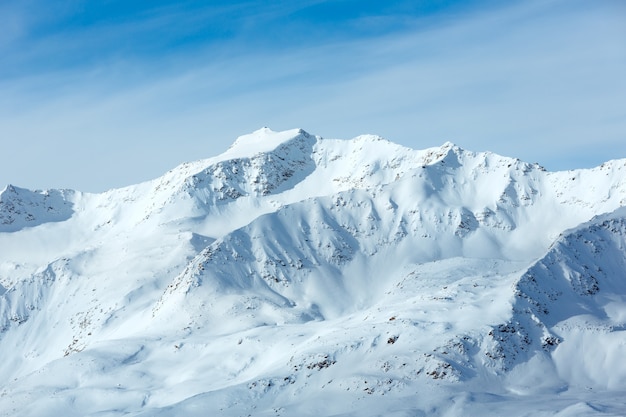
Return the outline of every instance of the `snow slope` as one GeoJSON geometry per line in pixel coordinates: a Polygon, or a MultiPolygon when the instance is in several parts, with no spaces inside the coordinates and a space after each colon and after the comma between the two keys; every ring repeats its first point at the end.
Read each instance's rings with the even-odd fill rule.
{"type": "Polygon", "coordinates": [[[504,415],[621,415],[625,414],[626,295],[624,238],[626,222],[626,160],[613,160],[591,170],[546,172],[542,167],[487,152],[473,153],[450,143],[424,150],[407,149],[372,135],[349,140],[323,139],[300,130],[275,132],[265,128],[237,139],[225,154],[180,166],[152,181],[99,194],[52,190],[35,192],[8,186],[0,195],[0,377],[0,416],[94,415],[504,415]]]}
{"type": "Polygon", "coordinates": [[[74,192],[67,190],[32,191],[9,185],[0,192],[0,232],[15,232],[27,227],[33,227],[48,222],[54,222],[63,221],[69,219],[73,213],[71,199],[74,192]]]}

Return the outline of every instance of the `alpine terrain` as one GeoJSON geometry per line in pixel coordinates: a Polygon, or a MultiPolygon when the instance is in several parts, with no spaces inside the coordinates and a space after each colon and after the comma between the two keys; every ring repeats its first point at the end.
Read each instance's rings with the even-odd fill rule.
{"type": "Polygon", "coordinates": [[[324,139],[296,129],[277,133],[265,128],[239,138],[223,155],[182,165],[151,181],[94,195],[72,190],[33,191],[9,185],[0,194],[0,416],[570,416],[626,416],[626,159],[609,161],[593,169],[549,173],[539,165],[487,152],[470,152],[450,143],[424,150],[408,149],[372,135],[348,140],[324,139]]]}

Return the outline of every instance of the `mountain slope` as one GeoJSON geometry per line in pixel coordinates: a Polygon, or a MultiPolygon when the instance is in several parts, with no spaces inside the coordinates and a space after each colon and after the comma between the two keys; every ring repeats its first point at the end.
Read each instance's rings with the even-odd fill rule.
{"type": "Polygon", "coordinates": [[[626,209],[620,208],[614,212],[596,217],[589,222],[568,231],[554,243],[546,255],[529,268],[516,284],[516,302],[514,306],[514,318],[508,331],[497,329],[494,338],[503,343],[524,333],[529,346],[514,342],[528,352],[538,351],[540,347],[547,351],[555,350],[553,356],[557,372],[570,383],[622,391],[626,389],[626,369],[617,358],[626,355],[626,279],[626,209]],[[515,326],[519,330],[514,334],[512,330],[515,326]],[[579,364],[574,369],[572,363],[579,364]]]}
{"type": "Polygon", "coordinates": [[[152,181],[100,194],[59,191],[35,192],[9,187],[1,194],[0,217],[11,220],[0,235],[0,309],[0,376],[5,383],[0,390],[0,415],[204,415],[208,412],[224,415],[421,415],[467,415],[468,410],[484,415],[521,414],[534,410],[529,395],[536,396],[549,415],[566,408],[586,414],[600,406],[607,416],[625,405],[619,394],[626,376],[622,362],[626,305],[624,235],[626,192],[626,160],[611,161],[595,169],[550,173],[539,166],[489,153],[472,153],[450,143],[424,150],[411,150],[370,135],[348,141],[323,139],[299,130],[273,132],[265,128],[237,139],[228,151],[216,157],[182,165],[152,181]]]}
{"type": "Polygon", "coordinates": [[[13,232],[18,231],[26,227],[33,227],[48,222],[54,222],[63,221],[69,219],[73,213],[72,204],[73,191],[65,190],[32,191],[9,185],[0,192],[0,232],[13,232]]]}

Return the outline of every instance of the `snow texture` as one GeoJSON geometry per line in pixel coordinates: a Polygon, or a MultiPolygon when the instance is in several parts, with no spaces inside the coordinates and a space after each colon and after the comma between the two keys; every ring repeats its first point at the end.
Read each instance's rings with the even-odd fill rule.
{"type": "Polygon", "coordinates": [[[95,195],[68,190],[31,191],[8,185],[0,194],[0,414],[4,416],[282,416],[464,416],[468,415],[617,416],[626,414],[626,182],[626,160],[614,160],[594,169],[547,173],[541,166],[487,152],[470,152],[450,143],[424,150],[407,149],[370,134],[349,140],[323,139],[298,129],[278,133],[265,128],[239,138],[223,155],[182,165],[152,181],[95,195]]]}

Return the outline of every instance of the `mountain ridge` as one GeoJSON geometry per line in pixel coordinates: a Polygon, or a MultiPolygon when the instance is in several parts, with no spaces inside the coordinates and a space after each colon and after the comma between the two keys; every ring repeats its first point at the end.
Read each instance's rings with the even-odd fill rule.
{"type": "Polygon", "coordinates": [[[14,216],[14,230],[0,229],[0,350],[6,359],[0,367],[4,383],[0,389],[0,415],[117,415],[194,415],[194,409],[229,415],[350,415],[384,415],[393,408],[401,415],[440,414],[463,415],[463,411],[484,409],[487,394],[499,405],[489,412],[496,416],[513,404],[525,404],[529,395],[547,394],[542,405],[556,414],[555,398],[574,408],[582,397],[595,404],[587,386],[608,397],[607,413],[626,406],[617,393],[625,388],[626,368],[619,364],[626,317],[626,289],[623,284],[626,189],[626,160],[612,160],[596,168],[551,173],[539,166],[488,152],[469,152],[451,143],[416,151],[367,134],[351,140],[324,139],[299,129],[277,133],[265,128],[239,138],[223,155],[178,166],[155,180],[99,194],[49,190],[41,192],[6,188],[0,195],[0,219],[14,216]],[[590,345],[592,363],[604,357],[613,359],[571,371],[571,363],[586,360],[579,346],[590,345]],[[464,406],[455,411],[450,399],[464,406]],[[318,402],[327,394],[335,401],[318,402]],[[600,375],[612,371],[606,382],[600,375]]]}

